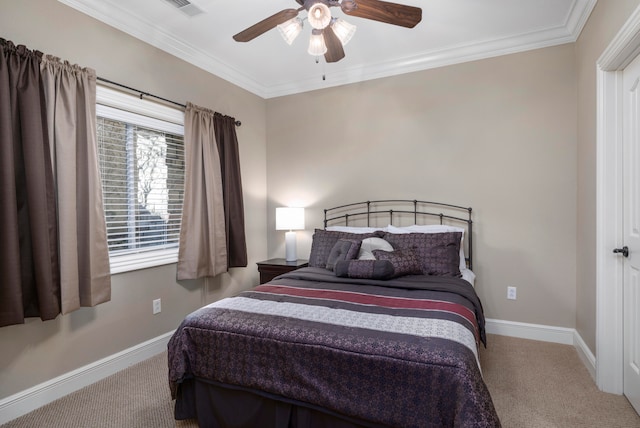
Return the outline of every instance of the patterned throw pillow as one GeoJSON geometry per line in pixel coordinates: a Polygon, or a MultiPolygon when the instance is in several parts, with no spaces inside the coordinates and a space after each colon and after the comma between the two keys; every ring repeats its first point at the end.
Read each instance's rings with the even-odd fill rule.
{"type": "Polygon", "coordinates": [[[379,260],[387,260],[393,265],[394,271],[394,277],[409,275],[422,274],[422,267],[414,251],[406,249],[400,249],[395,251],[373,250],[374,257],[379,260]]]}
{"type": "Polygon", "coordinates": [[[333,270],[337,261],[344,260],[352,260],[357,258],[361,245],[361,241],[350,239],[339,239],[335,244],[332,249],[328,257],[326,269],[333,270]]]}
{"type": "Polygon", "coordinates": [[[460,263],[460,257],[459,253],[462,234],[461,232],[446,232],[429,234],[419,233],[397,234],[387,233],[382,237],[392,244],[395,249],[406,249],[413,250],[421,263],[423,274],[460,277],[461,275],[459,267],[460,263]]]}
{"type": "Polygon", "coordinates": [[[339,277],[345,277],[357,279],[374,279],[385,280],[394,276],[394,268],[390,261],[384,260],[357,260],[338,261],[335,266],[335,274],[339,277]]]}
{"type": "Polygon", "coordinates": [[[326,268],[329,255],[335,244],[339,239],[351,239],[360,241],[363,239],[371,237],[379,237],[385,232],[379,231],[370,233],[360,234],[346,232],[328,231],[321,229],[316,229],[313,236],[311,249],[309,259],[309,267],[317,267],[326,268]]]}

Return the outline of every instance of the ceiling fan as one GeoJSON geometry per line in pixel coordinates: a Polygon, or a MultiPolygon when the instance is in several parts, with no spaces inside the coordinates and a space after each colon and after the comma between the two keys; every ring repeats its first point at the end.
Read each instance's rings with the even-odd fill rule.
{"type": "Polygon", "coordinates": [[[340,18],[331,17],[330,7],[339,7],[346,15],[378,21],[408,28],[413,28],[422,20],[422,12],[420,8],[378,0],[295,0],[302,6],[297,9],[285,9],[249,27],[233,36],[234,41],[247,42],[278,26],[287,43],[291,44],[302,28],[302,19],[297,16],[301,11],[306,10],[308,23],[313,27],[308,51],[311,55],[318,56],[323,55],[328,63],[340,61],[345,55],[343,47],[351,38],[355,30],[355,26],[347,23],[340,18]]]}

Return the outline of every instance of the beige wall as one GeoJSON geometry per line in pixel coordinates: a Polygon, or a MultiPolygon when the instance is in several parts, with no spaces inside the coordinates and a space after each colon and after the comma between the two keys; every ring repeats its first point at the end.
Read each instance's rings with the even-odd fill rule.
{"type": "Polygon", "coordinates": [[[489,318],[573,328],[576,320],[576,141],[577,92],[574,45],[570,44],[340,87],[267,100],[269,255],[283,255],[283,234],[274,230],[274,207],[295,202],[307,206],[307,232],[299,233],[298,252],[300,258],[308,257],[312,228],[322,226],[322,209],[350,202],[372,199],[403,198],[441,201],[473,207],[475,215],[474,268],[478,276],[477,288],[489,318]],[[507,286],[517,286],[518,299],[510,302],[506,299],[507,286]]]}
{"type": "Polygon", "coordinates": [[[175,264],[113,276],[112,302],[93,308],[86,308],[44,323],[37,319],[29,319],[26,324],[0,328],[0,400],[6,397],[175,329],[186,314],[207,303],[259,283],[255,263],[266,257],[266,184],[266,101],[206,72],[109,27],[53,0],[30,0],[26,1],[3,1],[0,16],[0,37],[96,69],[99,76],[181,102],[190,101],[242,120],[242,126],[238,128],[246,220],[249,266],[245,269],[237,268],[213,281],[175,282],[175,264]],[[162,313],[152,316],[152,299],[162,298],[162,313]]]}
{"type": "Polygon", "coordinates": [[[185,315],[201,305],[258,283],[255,262],[268,256],[283,256],[283,234],[274,230],[274,207],[297,202],[307,207],[307,231],[299,233],[299,257],[307,257],[313,228],[321,226],[323,208],[357,200],[393,198],[428,199],[473,206],[475,214],[475,261],[478,291],[490,318],[576,328],[593,352],[595,341],[595,61],[639,2],[635,0],[599,1],[577,44],[570,44],[265,101],[233,85],[79,13],[53,0],[5,1],[0,16],[0,37],[97,69],[98,75],[172,99],[193,102],[243,120],[239,132],[250,266],[212,281],[176,283],[173,264],[114,276],[112,301],[94,308],[86,308],[45,323],[33,318],[23,325],[0,328],[0,399],[174,329],[185,315]],[[151,316],[151,300],[162,297],[163,313],[151,316]],[[506,301],[506,286],[518,286],[518,301],[506,301]]]}
{"type": "Polygon", "coordinates": [[[596,63],[599,57],[640,2],[636,0],[601,0],[597,4],[579,38],[576,44],[578,95],[578,142],[577,163],[578,181],[577,244],[576,248],[577,258],[576,329],[590,349],[595,353],[596,335],[596,63]]]}

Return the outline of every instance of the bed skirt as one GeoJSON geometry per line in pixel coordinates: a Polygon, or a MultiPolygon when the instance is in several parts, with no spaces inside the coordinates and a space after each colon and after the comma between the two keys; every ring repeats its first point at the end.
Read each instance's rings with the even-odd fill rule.
{"type": "Polygon", "coordinates": [[[175,419],[179,420],[190,419],[197,419],[199,426],[208,428],[243,427],[282,428],[380,428],[384,426],[364,421],[360,421],[307,404],[261,392],[257,392],[234,386],[217,383],[202,379],[192,378],[183,382],[179,389],[180,393],[175,403],[175,419]]]}

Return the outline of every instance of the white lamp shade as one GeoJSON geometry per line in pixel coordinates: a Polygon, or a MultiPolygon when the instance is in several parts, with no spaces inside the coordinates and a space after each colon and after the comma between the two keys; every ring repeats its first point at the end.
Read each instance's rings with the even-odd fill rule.
{"type": "Polygon", "coordinates": [[[304,208],[296,207],[280,207],[276,209],[276,230],[301,230],[305,228],[304,221],[304,208]]]}
{"type": "Polygon", "coordinates": [[[331,14],[328,6],[324,3],[318,2],[309,8],[307,18],[311,26],[316,29],[324,29],[330,24],[331,20],[331,14]]]}
{"type": "Polygon", "coordinates": [[[298,16],[289,20],[282,24],[279,24],[277,27],[281,35],[286,42],[287,42],[290,46],[293,42],[301,32],[303,27],[303,21],[298,16]]]}
{"type": "Polygon", "coordinates": [[[324,37],[321,31],[314,29],[310,37],[308,49],[308,53],[313,56],[319,56],[323,55],[327,52],[327,48],[325,42],[324,37]]]}
{"type": "Polygon", "coordinates": [[[331,26],[335,34],[344,46],[351,40],[356,31],[356,26],[349,23],[340,18],[336,18],[331,26]]]}

